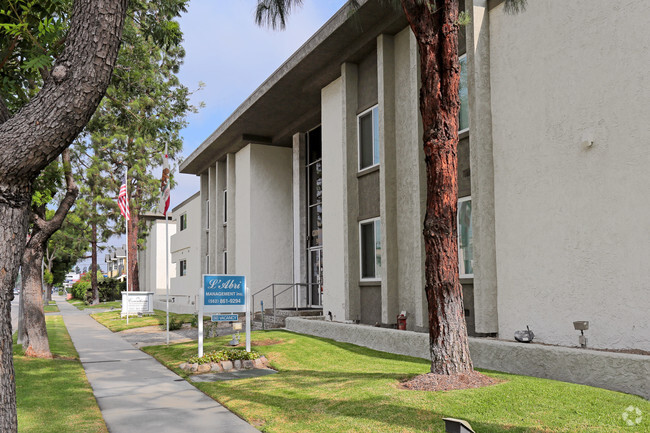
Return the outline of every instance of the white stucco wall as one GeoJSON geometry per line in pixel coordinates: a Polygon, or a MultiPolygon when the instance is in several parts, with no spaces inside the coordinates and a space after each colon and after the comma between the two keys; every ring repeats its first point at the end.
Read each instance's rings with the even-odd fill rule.
{"type": "Polygon", "coordinates": [[[195,304],[201,284],[201,257],[200,253],[201,219],[201,207],[200,194],[189,201],[176,208],[173,213],[174,222],[177,232],[171,237],[170,248],[175,276],[170,282],[170,296],[174,298],[174,302],[170,306],[170,311],[177,312],[195,309],[195,304]],[[180,215],[187,215],[187,229],[180,231],[180,215]],[[186,260],[187,272],[185,276],[180,276],[180,260],[186,260]]]}
{"type": "Polygon", "coordinates": [[[650,295],[650,202],[647,198],[650,181],[650,103],[648,21],[650,1],[631,0],[619,5],[606,0],[578,0],[570,2],[539,0],[528,3],[526,12],[513,17],[503,14],[503,4],[490,13],[490,52],[494,151],[499,333],[504,339],[529,324],[539,341],[575,346],[579,333],[573,329],[572,320],[589,320],[590,328],[586,333],[592,347],[650,349],[650,295]],[[594,141],[591,149],[582,145],[585,140],[594,141]]]}
{"type": "MultiPolygon", "coordinates": [[[[292,193],[292,149],[254,144],[249,144],[236,154],[236,193],[235,202],[237,218],[236,233],[236,273],[246,275],[248,284],[253,294],[271,283],[290,283],[293,279],[293,224],[292,193]]],[[[267,295],[255,297],[256,310],[262,298],[265,302],[265,308],[271,306],[271,297],[269,291],[267,295]]],[[[283,298],[291,298],[288,293],[283,298]]]]}
{"type": "MultiPolygon", "coordinates": [[[[166,289],[166,273],[165,262],[166,254],[165,231],[165,220],[154,220],[151,224],[148,235],[145,242],[145,249],[138,251],[140,290],[153,292],[156,294],[164,293],[166,289]]],[[[168,260],[170,279],[177,274],[169,256],[168,260]]],[[[176,226],[174,222],[170,220],[169,225],[169,235],[170,237],[176,232],[176,226]]]]}
{"type": "Polygon", "coordinates": [[[331,312],[335,320],[341,321],[345,320],[346,303],[345,283],[346,277],[344,257],[347,253],[344,238],[344,224],[345,214],[342,197],[345,192],[343,182],[345,176],[343,158],[343,113],[342,79],[338,78],[321,90],[322,149],[323,213],[323,281],[324,285],[323,302],[323,313],[331,312]]]}

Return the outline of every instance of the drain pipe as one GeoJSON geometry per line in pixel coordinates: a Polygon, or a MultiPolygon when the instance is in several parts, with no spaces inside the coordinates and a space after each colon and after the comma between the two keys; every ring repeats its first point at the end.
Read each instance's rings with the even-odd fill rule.
{"type": "Polygon", "coordinates": [[[262,330],[265,330],[265,317],[264,304],[262,299],[260,302],[261,306],[261,310],[262,326],[262,330]]]}

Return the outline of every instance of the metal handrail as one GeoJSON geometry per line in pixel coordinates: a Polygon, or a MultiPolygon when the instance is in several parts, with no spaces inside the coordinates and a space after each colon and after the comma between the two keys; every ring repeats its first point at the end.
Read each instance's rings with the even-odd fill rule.
{"type": "MultiPolygon", "coordinates": [[[[272,294],[273,316],[276,317],[276,298],[280,295],[293,288],[294,289],[293,304],[293,308],[297,311],[299,307],[298,296],[297,288],[302,287],[310,287],[316,285],[317,287],[320,283],[273,283],[254,293],[251,298],[252,308],[252,314],[255,315],[255,296],[269,289],[270,287],[272,294]],[[275,286],[289,286],[280,292],[276,294],[275,291],[275,286]]],[[[308,291],[308,305],[311,304],[311,291],[308,291]]]]}

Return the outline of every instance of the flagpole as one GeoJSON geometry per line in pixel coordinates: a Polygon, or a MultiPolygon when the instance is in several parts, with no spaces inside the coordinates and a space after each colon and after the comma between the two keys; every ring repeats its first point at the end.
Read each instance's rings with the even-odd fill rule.
{"type": "Polygon", "coordinates": [[[166,342],[169,346],[169,295],[170,297],[169,288],[169,240],[168,221],[168,217],[165,212],[166,232],[166,253],[165,257],[166,277],[166,311],[167,331],[166,342]]]}
{"type": "MultiPolygon", "coordinates": [[[[127,319],[126,323],[129,324],[129,264],[128,255],[129,251],[128,232],[128,224],[129,220],[125,215],[125,222],[126,244],[125,252],[126,258],[126,290],[127,294],[126,301],[126,311],[127,319]]],[[[126,195],[127,203],[128,207],[128,165],[125,172],[125,186],[127,186],[127,197],[126,195]]]]}

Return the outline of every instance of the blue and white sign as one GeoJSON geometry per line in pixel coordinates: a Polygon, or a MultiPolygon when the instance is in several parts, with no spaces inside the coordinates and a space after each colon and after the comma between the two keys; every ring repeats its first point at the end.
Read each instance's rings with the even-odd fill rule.
{"type": "Polygon", "coordinates": [[[205,312],[218,313],[223,313],[246,312],[246,282],[244,276],[228,275],[203,275],[203,304],[205,312]]]}
{"type": "Polygon", "coordinates": [[[211,321],[214,322],[227,322],[238,321],[238,314],[213,314],[211,317],[211,321]]]}
{"type": "MultiPolygon", "coordinates": [[[[203,318],[205,313],[229,313],[227,314],[211,314],[211,318],[212,322],[224,321],[230,321],[234,322],[238,320],[238,313],[246,313],[246,351],[251,352],[251,318],[250,309],[249,290],[246,285],[246,280],[245,276],[239,275],[224,275],[204,274],[201,287],[199,293],[199,317],[203,318]]],[[[198,320],[198,356],[203,357],[203,320],[198,320]]]]}

